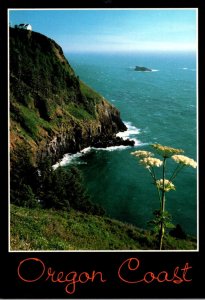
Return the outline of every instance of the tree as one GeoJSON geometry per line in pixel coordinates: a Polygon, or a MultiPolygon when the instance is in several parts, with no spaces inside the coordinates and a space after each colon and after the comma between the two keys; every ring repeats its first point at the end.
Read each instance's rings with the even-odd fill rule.
{"type": "Polygon", "coordinates": [[[82,175],[79,170],[75,167],[66,168],[64,167],[59,167],[54,170],[51,163],[50,159],[46,158],[39,163],[39,167],[38,174],[39,172],[38,183],[39,188],[38,190],[38,194],[45,208],[54,208],[60,210],[64,210],[69,211],[71,207],[76,210],[78,210],[89,213],[101,215],[104,214],[104,210],[96,204],[92,203],[86,189],[85,188],[82,175]]]}
{"type": "Polygon", "coordinates": [[[31,153],[28,146],[23,144],[19,144],[11,153],[10,162],[11,167],[10,174],[10,199],[11,203],[22,206],[29,207],[34,207],[38,206],[38,202],[35,195],[36,185],[37,174],[36,173],[36,168],[33,166],[31,153]]]}
{"type": "Polygon", "coordinates": [[[99,205],[92,203],[84,185],[83,178],[79,170],[75,167],[68,168],[60,167],[53,169],[51,159],[48,157],[43,159],[39,162],[37,167],[34,166],[32,160],[32,156],[28,146],[21,144],[11,154],[11,166],[10,187],[11,203],[21,206],[33,208],[40,205],[45,208],[52,208],[59,210],[69,211],[71,207],[74,209],[93,214],[101,215],[104,214],[104,210],[99,205]]]}

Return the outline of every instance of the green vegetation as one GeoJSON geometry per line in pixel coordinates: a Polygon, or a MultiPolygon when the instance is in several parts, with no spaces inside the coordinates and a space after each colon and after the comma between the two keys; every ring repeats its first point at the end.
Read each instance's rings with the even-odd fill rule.
{"type": "MultiPolygon", "coordinates": [[[[11,215],[11,224],[10,228],[11,240],[11,250],[99,250],[136,250],[157,249],[156,241],[152,232],[139,229],[131,225],[127,224],[101,216],[96,216],[84,213],[71,209],[69,215],[65,212],[48,209],[43,210],[38,208],[30,209],[11,205],[10,211],[11,215]]],[[[191,250],[196,249],[196,239],[188,237],[183,239],[177,239],[168,234],[164,240],[164,246],[169,250],[176,249],[191,250]]]]}
{"type": "Polygon", "coordinates": [[[70,103],[70,104],[66,106],[68,112],[75,118],[79,120],[91,120],[95,118],[90,114],[82,107],[76,105],[72,103],[70,103]]]}
{"type": "MultiPolygon", "coordinates": [[[[61,168],[53,169],[51,164],[58,160],[64,153],[77,151],[87,145],[91,145],[99,135],[104,139],[112,138],[114,133],[119,129],[125,127],[119,116],[119,112],[102,97],[90,88],[77,77],[66,59],[60,46],[42,34],[25,30],[10,28],[9,35],[10,57],[9,61],[10,79],[10,142],[11,147],[10,156],[11,169],[10,174],[10,196],[11,204],[16,206],[19,210],[30,209],[32,215],[33,209],[37,209],[40,215],[46,213],[47,209],[56,210],[59,214],[64,213],[69,219],[73,210],[96,215],[104,215],[104,209],[92,202],[85,188],[81,174],[77,168],[70,168],[66,169],[61,168]]],[[[31,232],[30,238],[35,237],[39,231],[31,232]]],[[[19,224],[23,233],[27,225],[19,224]]],[[[43,242],[39,247],[43,249],[43,242]]],[[[48,233],[52,235],[52,230],[48,233]]]]}
{"type": "Polygon", "coordinates": [[[37,148],[40,142],[44,139],[52,136],[63,128],[72,129],[74,123],[81,127],[87,123],[97,120],[96,105],[102,102],[103,98],[84,83],[80,81],[64,56],[61,47],[52,40],[39,33],[18,29],[10,28],[10,116],[12,121],[11,126],[11,131],[18,139],[18,141],[33,142],[33,146],[37,148]]]}
{"type": "MultiPolygon", "coordinates": [[[[10,180],[11,220],[10,234],[12,250],[62,250],[97,249],[101,250],[152,249],[158,249],[155,233],[151,231],[141,230],[131,225],[126,224],[104,217],[104,210],[96,204],[92,202],[85,188],[82,177],[78,169],[74,168],[63,169],[59,167],[55,171],[52,167],[52,163],[67,152],[75,152],[87,145],[91,145],[99,138],[106,141],[111,140],[116,132],[127,129],[119,117],[119,112],[102,97],[90,88],[78,78],[64,56],[61,48],[52,40],[39,33],[23,30],[10,28],[10,115],[11,173],[10,180]]],[[[178,226],[175,230],[166,235],[163,242],[164,248],[169,249],[196,249],[196,240],[185,235],[182,229],[178,226]]],[[[162,185],[164,190],[165,184],[165,178],[162,185]]]]}
{"type": "Polygon", "coordinates": [[[96,204],[91,202],[83,183],[83,179],[78,169],[73,167],[74,168],[67,169],[60,167],[55,170],[53,170],[51,162],[49,158],[45,158],[39,161],[38,167],[33,166],[31,153],[26,145],[23,148],[22,144],[21,147],[17,147],[11,154],[11,164],[12,170],[10,178],[10,187],[11,203],[24,207],[33,208],[38,206],[44,208],[52,208],[69,212],[71,208],[81,211],[92,213],[98,215],[104,214],[104,210],[96,204]]]}

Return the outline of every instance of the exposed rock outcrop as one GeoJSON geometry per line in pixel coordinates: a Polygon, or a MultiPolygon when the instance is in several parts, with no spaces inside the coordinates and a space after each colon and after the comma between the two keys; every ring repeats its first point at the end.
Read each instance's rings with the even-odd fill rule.
{"type": "Polygon", "coordinates": [[[153,70],[151,69],[146,67],[140,66],[136,66],[135,69],[135,71],[146,72],[150,72],[153,70]]]}
{"type": "Polygon", "coordinates": [[[118,145],[133,145],[132,141],[125,141],[118,137],[116,137],[116,133],[127,129],[122,121],[118,110],[101,96],[86,85],[76,76],[74,71],[66,59],[60,46],[50,39],[38,33],[19,29],[14,29],[10,28],[10,93],[11,149],[20,143],[27,143],[33,152],[34,160],[48,155],[52,158],[53,162],[56,161],[66,153],[74,153],[88,146],[103,147],[118,145]]]}

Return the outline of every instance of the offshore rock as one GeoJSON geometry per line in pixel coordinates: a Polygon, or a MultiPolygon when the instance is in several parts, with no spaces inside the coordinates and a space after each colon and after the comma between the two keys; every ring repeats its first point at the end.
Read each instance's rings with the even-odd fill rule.
{"type": "Polygon", "coordinates": [[[135,71],[146,72],[151,72],[152,70],[152,69],[145,67],[136,66],[135,69],[135,71]]]}

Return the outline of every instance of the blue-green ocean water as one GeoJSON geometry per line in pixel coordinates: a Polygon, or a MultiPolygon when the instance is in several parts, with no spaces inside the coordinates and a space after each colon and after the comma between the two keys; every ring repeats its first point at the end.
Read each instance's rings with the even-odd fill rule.
{"type": "MultiPolygon", "coordinates": [[[[157,194],[148,171],[138,164],[137,160],[130,153],[135,150],[140,149],[151,150],[150,144],[156,143],[184,149],[186,155],[196,160],[197,146],[197,128],[196,111],[197,107],[196,66],[196,57],[194,53],[153,53],[127,54],[67,54],[67,58],[78,76],[82,80],[101,94],[120,110],[122,119],[128,126],[127,136],[136,140],[136,147],[132,148],[110,148],[103,150],[90,149],[83,154],[75,155],[72,163],[77,164],[84,174],[86,186],[94,201],[98,202],[105,208],[107,215],[126,222],[131,223],[143,228],[147,228],[147,223],[152,217],[153,210],[159,208],[159,202],[157,194]],[[145,66],[154,70],[153,72],[137,72],[133,70],[136,65],[145,66]]],[[[197,198],[196,169],[186,167],[178,176],[175,181],[176,191],[167,192],[166,208],[172,215],[174,224],[179,223],[187,233],[196,234],[197,222],[197,198]]],[[[174,166],[173,162],[168,162],[168,170],[173,170],[174,166]]],[[[159,178],[163,177],[158,173],[159,178]]]]}

